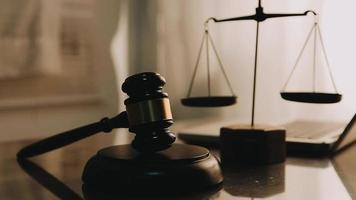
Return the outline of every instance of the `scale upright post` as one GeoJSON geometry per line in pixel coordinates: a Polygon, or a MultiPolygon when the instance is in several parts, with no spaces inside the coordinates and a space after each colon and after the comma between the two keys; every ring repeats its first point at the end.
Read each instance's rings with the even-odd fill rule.
{"type": "Polygon", "coordinates": [[[222,127],[220,133],[222,161],[226,163],[241,164],[251,164],[253,165],[278,163],[284,161],[286,156],[285,137],[285,130],[266,126],[255,126],[255,110],[256,90],[257,74],[258,58],[259,36],[259,26],[261,22],[271,18],[291,17],[298,16],[305,16],[310,13],[317,15],[314,11],[308,10],[303,13],[265,13],[261,4],[261,0],[258,1],[258,6],[254,15],[245,16],[221,19],[209,18],[208,21],[213,21],[217,23],[233,21],[252,20],[257,22],[254,65],[253,91],[252,102],[251,125],[237,125],[226,127],[222,127]]]}

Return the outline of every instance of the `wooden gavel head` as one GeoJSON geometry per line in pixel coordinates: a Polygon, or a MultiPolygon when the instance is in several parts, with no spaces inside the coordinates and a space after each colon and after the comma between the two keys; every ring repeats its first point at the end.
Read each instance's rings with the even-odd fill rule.
{"type": "Polygon", "coordinates": [[[162,89],[166,82],[162,76],[156,73],[150,72],[146,72],[144,73],[136,74],[127,78],[122,86],[122,90],[130,97],[125,100],[126,110],[128,116],[129,126],[129,131],[136,134],[136,135],[132,143],[133,148],[143,153],[155,152],[158,151],[163,150],[171,146],[174,142],[176,138],[174,134],[168,128],[173,124],[173,120],[168,94],[163,92],[162,89]]]}

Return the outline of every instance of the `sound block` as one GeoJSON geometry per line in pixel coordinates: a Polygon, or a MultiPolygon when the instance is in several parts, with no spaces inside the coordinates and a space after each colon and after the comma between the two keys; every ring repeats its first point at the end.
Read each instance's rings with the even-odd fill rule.
{"type": "Polygon", "coordinates": [[[220,130],[221,154],[221,159],[224,166],[249,165],[263,165],[284,162],[286,157],[286,144],[285,140],[286,134],[285,130],[276,128],[269,126],[258,125],[252,127],[248,125],[235,125],[237,126],[222,127],[220,130]]]}
{"type": "Polygon", "coordinates": [[[83,185],[83,193],[97,194],[98,193],[139,194],[143,195],[150,194],[171,194],[197,191],[211,188],[215,188],[221,184],[223,180],[222,172],[218,162],[212,154],[205,148],[193,145],[179,144],[173,144],[171,147],[165,150],[153,153],[139,153],[129,145],[121,145],[105,148],[101,150],[88,161],[84,169],[82,177],[83,185]]]}

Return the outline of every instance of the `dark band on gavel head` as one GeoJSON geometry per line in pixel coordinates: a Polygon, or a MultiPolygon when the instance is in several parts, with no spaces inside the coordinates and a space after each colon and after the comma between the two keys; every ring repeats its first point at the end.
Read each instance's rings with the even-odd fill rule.
{"type": "Polygon", "coordinates": [[[128,118],[130,126],[137,126],[139,125],[161,121],[173,120],[172,114],[171,112],[170,103],[168,98],[160,98],[158,99],[151,99],[131,104],[127,104],[126,106],[126,110],[128,114],[128,118]]]}

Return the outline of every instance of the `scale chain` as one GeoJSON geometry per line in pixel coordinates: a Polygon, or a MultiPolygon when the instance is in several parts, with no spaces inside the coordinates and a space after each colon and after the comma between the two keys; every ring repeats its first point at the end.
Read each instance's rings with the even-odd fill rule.
{"type": "Polygon", "coordinates": [[[233,96],[236,96],[232,88],[232,86],[225,71],[224,66],[220,57],[218,53],[214,43],[212,39],[210,34],[208,34],[208,37],[212,46],[214,52],[216,56],[219,63],[220,68],[222,71],[229,88],[233,96]]]}
{"type": "Polygon", "coordinates": [[[338,92],[333,76],[333,74],[331,72],[331,70],[329,60],[326,53],[326,50],[323,40],[321,33],[320,28],[321,27],[317,26],[317,31],[319,35],[319,39],[321,44],[324,56],[327,66],[329,74],[330,77],[335,91],[337,94],[338,92]]]}
{"type": "Polygon", "coordinates": [[[306,46],[310,39],[311,35],[313,32],[314,29],[314,55],[313,60],[314,58],[313,65],[313,90],[315,93],[316,88],[315,86],[316,66],[316,48],[317,34],[319,35],[319,39],[322,49],[326,63],[328,71],[328,73],[332,82],[333,87],[336,93],[338,93],[338,92],[333,75],[331,71],[330,63],[326,53],[326,50],[322,35],[321,36],[321,31],[319,26],[318,23],[314,23],[314,24],[311,29],[305,42],[302,49],[299,54],[296,62],[291,72],[288,77],[287,81],[284,85],[282,89],[284,92],[297,66],[306,47],[306,46]]]}
{"type": "Polygon", "coordinates": [[[207,29],[206,28],[205,33],[206,46],[206,50],[207,66],[207,70],[208,86],[208,96],[211,96],[210,78],[210,66],[209,51],[209,42],[208,37],[209,33],[207,29]]]}
{"type": "Polygon", "coordinates": [[[291,72],[289,75],[287,80],[282,89],[282,91],[286,91],[285,90],[293,74],[294,73],[297,66],[302,56],[304,51],[311,36],[316,26],[316,24],[313,24],[313,25],[309,32],[306,40],[297,58],[296,63],[295,63],[291,72]]]}
{"type": "Polygon", "coordinates": [[[205,32],[203,35],[201,44],[199,50],[197,59],[195,65],[193,74],[192,79],[190,83],[189,89],[187,94],[187,98],[190,97],[193,85],[196,75],[199,64],[202,51],[203,48],[206,35],[205,32]]]}
{"type": "MultiPolygon", "coordinates": [[[[313,92],[316,92],[316,58],[317,54],[316,56],[317,42],[317,33],[316,28],[314,28],[314,37],[313,52],[313,92]]],[[[316,27],[317,23],[315,23],[315,25],[316,27]]]]}

